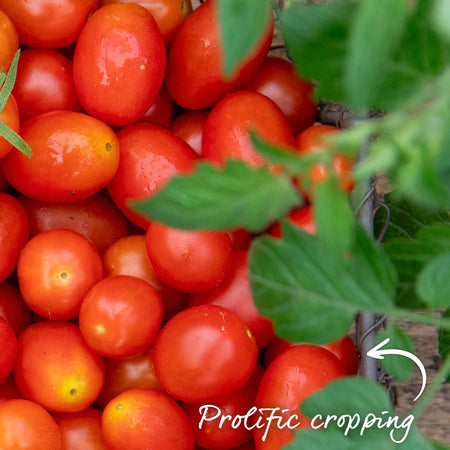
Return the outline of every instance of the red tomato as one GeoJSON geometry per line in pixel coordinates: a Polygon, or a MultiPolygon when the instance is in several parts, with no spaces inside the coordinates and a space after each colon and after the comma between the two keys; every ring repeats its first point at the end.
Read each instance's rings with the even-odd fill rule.
{"type": "Polygon", "coordinates": [[[14,399],[0,403],[0,448],[3,450],[62,450],[61,439],[61,434],[56,423],[50,414],[43,408],[32,401],[20,399],[14,399]]]}
{"type": "Polygon", "coordinates": [[[249,232],[244,229],[238,229],[228,232],[233,250],[248,250],[250,246],[253,236],[249,232]]]}
{"type": "Polygon", "coordinates": [[[210,112],[210,110],[199,110],[197,111],[187,111],[174,119],[169,128],[172,132],[188,144],[189,144],[194,151],[199,155],[201,155],[202,149],[202,143],[203,129],[210,112]]]}
{"type": "Polygon", "coordinates": [[[18,274],[20,289],[23,297],[28,306],[35,312],[44,317],[55,320],[69,320],[77,317],[84,297],[92,286],[102,278],[102,270],[101,259],[93,244],[81,235],[72,231],[63,229],[57,229],[40,233],[30,240],[24,248],[20,257],[18,267],[18,274]]]}
{"type": "Polygon", "coordinates": [[[0,316],[4,318],[11,326],[17,336],[28,326],[30,325],[32,319],[30,310],[24,302],[17,288],[7,282],[0,283],[0,316]]]}
{"type": "Polygon", "coordinates": [[[42,113],[59,110],[83,111],[77,97],[74,88],[72,70],[72,63],[67,57],[56,51],[41,49],[27,49],[22,52],[19,60],[17,76],[13,91],[19,109],[21,122],[23,122],[42,113]]]}
{"type": "Polygon", "coordinates": [[[284,113],[291,125],[295,135],[314,124],[317,112],[317,104],[313,98],[313,85],[307,81],[299,77],[294,66],[290,61],[277,57],[267,57],[252,80],[246,85],[246,89],[258,92],[268,97],[276,103],[284,113]]]}
{"type": "Polygon", "coordinates": [[[294,139],[290,125],[283,113],[270,99],[256,92],[240,91],[229,95],[217,104],[211,112],[206,122],[203,134],[202,153],[204,158],[223,165],[228,158],[242,160],[253,166],[262,166],[265,162],[264,158],[254,148],[251,142],[249,133],[252,129],[263,139],[275,145],[286,147],[294,146],[294,139]]]}
{"type": "Polygon", "coordinates": [[[210,231],[193,231],[176,229],[157,222],[152,222],[147,230],[146,243],[148,255],[157,276],[163,283],[185,292],[198,292],[213,288],[225,278],[231,267],[232,252],[230,238],[226,233],[210,231]]]}
{"type": "Polygon", "coordinates": [[[204,305],[188,308],[176,315],[164,326],[157,339],[154,348],[153,360],[157,377],[164,389],[171,395],[176,398],[187,402],[198,403],[229,394],[241,388],[248,380],[255,367],[258,353],[256,341],[245,323],[234,313],[221,307],[213,305],[204,305]]]}
{"type": "Polygon", "coordinates": [[[147,218],[131,210],[128,205],[129,201],[147,198],[157,192],[169,179],[177,174],[191,172],[194,168],[194,164],[198,157],[188,145],[168,130],[149,124],[137,124],[118,131],[118,136],[120,144],[120,158],[119,169],[108,187],[109,193],[116,204],[132,223],[146,230],[150,222],[147,218]]]}
{"type": "Polygon", "coordinates": [[[10,18],[0,9],[0,41],[2,44],[0,47],[0,71],[3,70],[3,72],[7,73],[14,56],[17,51],[19,47],[19,42],[17,32],[10,18]]]}
{"type": "Polygon", "coordinates": [[[105,381],[101,392],[96,402],[102,409],[116,396],[130,389],[149,389],[163,391],[163,390],[156,376],[152,359],[153,347],[142,355],[132,358],[120,360],[116,359],[105,358],[105,381]]]}
{"type": "Polygon", "coordinates": [[[263,317],[256,308],[253,301],[248,276],[248,251],[234,251],[231,270],[224,280],[216,287],[207,291],[190,295],[188,306],[211,304],[220,306],[232,311],[238,315],[247,325],[255,337],[259,348],[267,346],[274,338],[274,331],[272,322],[267,318],[263,317]]]}
{"type": "MultiPolygon", "coordinates": [[[[291,223],[295,225],[299,228],[311,234],[315,234],[317,230],[316,223],[315,223],[313,207],[311,205],[307,205],[300,208],[295,209],[291,211],[287,218],[291,223]]],[[[270,234],[275,237],[280,238],[282,237],[282,233],[281,224],[278,222],[271,227],[270,234]]]]}
{"type": "MultiPolygon", "coordinates": [[[[20,123],[19,112],[15,98],[11,95],[10,95],[2,111],[0,111],[0,121],[17,133],[19,132],[20,127],[20,123]]],[[[6,156],[13,148],[13,145],[9,143],[6,139],[0,136],[0,160],[6,156]]]]}
{"type": "Polygon", "coordinates": [[[166,66],[166,50],[162,36],[152,15],[144,8],[135,4],[112,4],[101,8],[93,14],[84,28],[77,42],[73,62],[73,69],[75,88],[82,105],[89,114],[115,126],[125,126],[137,121],[152,105],[162,85],[166,66]]]}
{"type": "Polygon", "coordinates": [[[57,424],[61,432],[62,440],[62,446],[63,450],[108,450],[103,438],[101,426],[102,412],[93,408],[89,408],[80,412],[68,413],[54,413],[53,417],[57,424]]]}
{"type": "Polygon", "coordinates": [[[54,202],[70,202],[87,198],[107,185],[117,170],[119,162],[119,147],[117,137],[109,127],[95,118],[77,112],[65,111],[55,111],[38,116],[28,121],[22,126],[21,135],[33,150],[33,157],[29,158],[16,149],[11,150],[3,161],[2,168],[5,176],[12,186],[26,196],[40,200],[54,202]]]}
{"type": "Polygon", "coordinates": [[[103,359],[89,348],[76,325],[66,322],[58,322],[46,321],[31,325],[21,334],[18,340],[18,354],[14,370],[15,379],[18,387],[24,396],[38,403],[48,410],[55,412],[76,412],[87,408],[94,402],[101,390],[104,379],[104,368],[103,359]]]}
{"type": "Polygon", "coordinates": [[[15,399],[19,399],[23,398],[23,397],[16,385],[12,372],[6,379],[3,383],[0,384],[0,403],[9,400],[15,399]]]}
{"type": "Polygon", "coordinates": [[[163,309],[161,300],[156,290],[146,282],[137,278],[123,275],[106,278],[93,287],[83,301],[79,316],[79,326],[84,338],[90,347],[98,354],[112,358],[127,358],[136,356],[148,350],[157,335],[162,323],[163,309]]]}
{"type": "Polygon", "coordinates": [[[227,450],[243,444],[252,439],[252,431],[245,428],[243,421],[237,426],[232,425],[233,419],[238,415],[245,415],[253,407],[259,384],[265,371],[257,364],[252,375],[243,387],[221,400],[214,403],[215,408],[201,409],[202,404],[183,403],[182,407],[187,414],[192,424],[194,431],[195,441],[199,446],[212,450],[227,450]],[[220,417],[213,419],[220,412],[221,416],[230,416],[231,419],[226,421],[220,427],[220,417]]]}
{"type": "Polygon", "coordinates": [[[25,211],[17,199],[7,194],[0,193],[0,282],[4,281],[13,271],[16,267],[21,250],[27,241],[29,236],[29,225],[27,216],[25,211]]]}
{"type": "Polygon", "coordinates": [[[34,0],[31,2],[28,0],[0,0],[0,8],[9,15],[15,26],[18,33],[20,42],[25,45],[30,47],[45,48],[59,48],[67,46],[75,42],[88,18],[98,7],[98,0],[34,0]]]}
{"type": "Polygon", "coordinates": [[[139,121],[156,125],[164,128],[168,128],[171,122],[173,115],[174,109],[174,105],[173,101],[168,94],[166,89],[163,85],[156,98],[154,102],[144,115],[140,119],[139,121]]]}
{"type": "MultiPolygon", "coordinates": [[[[310,419],[300,413],[299,409],[304,399],[318,391],[331,381],[345,375],[345,371],[338,359],[329,351],[321,347],[309,345],[296,345],[283,353],[271,363],[264,374],[257,393],[255,404],[256,408],[279,408],[276,413],[283,418],[281,423],[285,423],[292,417],[289,424],[293,427],[300,422],[298,427],[303,428],[309,427],[310,419]],[[288,411],[281,412],[284,408],[288,411]]],[[[254,430],[255,447],[259,450],[271,450],[280,449],[294,438],[294,429],[276,427],[276,422],[272,424],[268,431],[265,441],[262,440],[267,430],[263,428],[254,430]]],[[[271,413],[266,411],[262,415],[267,418],[271,413]]]]}
{"type": "Polygon", "coordinates": [[[158,292],[162,300],[164,313],[163,318],[164,323],[174,315],[186,307],[187,301],[187,294],[161,283],[157,277],[148,257],[146,247],[146,240],[144,235],[134,235],[128,236],[117,241],[107,250],[103,256],[104,271],[106,276],[123,275],[127,275],[143,279],[152,285],[158,292]]]}
{"type": "Polygon", "coordinates": [[[94,244],[99,252],[103,253],[110,245],[128,234],[128,226],[126,221],[112,201],[99,193],[85,199],[71,203],[57,204],[32,199],[19,195],[19,200],[27,212],[30,223],[31,237],[43,231],[62,228],[74,231],[82,235],[94,244]]]}
{"type": "Polygon", "coordinates": [[[3,172],[1,166],[1,160],[0,163],[0,192],[4,192],[8,189],[9,185],[3,174],[3,172]]]}
{"type": "Polygon", "coordinates": [[[17,341],[16,336],[13,329],[6,320],[2,317],[0,317],[0,349],[1,347],[0,356],[0,385],[8,377],[11,372],[15,362],[17,353],[17,341]]]}
{"type": "Polygon", "coordinates": [[[192,13],[184,22],[178,31],[174,40],[169,54],[166,78],[166,85],[169,93],[176,103],[187,109],[201,109],[213,106],[228,93],[238,89],[244,85],[256,72],[266,56],[271,44],[273,32],[273,21],[272,12],[268,20],[267,26],[251,53],[238,68],[231,78],[226,79],[223,73],[223,54],[215,0],[205,2],[192,13]]]}

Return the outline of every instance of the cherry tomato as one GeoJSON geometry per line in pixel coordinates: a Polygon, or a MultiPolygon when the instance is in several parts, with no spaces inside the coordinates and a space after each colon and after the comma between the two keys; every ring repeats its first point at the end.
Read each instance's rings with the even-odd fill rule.
{"type": "Polygon", "coordinates": [[[262,316],[256,308],[253,301],[248,276],[248,251],[234,251],[231,270],[223,281],[216,287],[207,291],[190,295],[188,306],[211,304],[220,306],[232,311],[238,315],[247,325],[255,337],[259,348],[267,346],[274,338],[274,331],[272,321],[262,316]]]}
{"type": "Polygon", "coordinates": [[[263,139],[275,145],[286,147],[294,146],[294,139],[290,125],[283,113],[270,99],[256,92],[246,91],[240,91],[229,95],[218,103],[211,112],[206,122],[203,133],[202,152],[204,158],[223,165],[228,158],[242,160],[253,166],[262,166],[265,160],[254,148],[251,142],[249,133],[252,129],[263,139]]]}
{"type": "Polygon", "coordinates": [[[78,316],[83,299],[93,285],[102,278],[102,268],[101,259],[93,244],[81,235],[72,231],[63,229],[57,229],[40,233],[30,240],[25,246],[19,259],[18,274],[20,290],[27,305],[38,314],[49,319],[58,320],[70,320],[78,316]]]}
{"type": "Polygon", "coordinates": [[[15,399],[19,399],[23,398],[23,397],[16,385],[12,372],[0,385],[0,403],[9,400],[15,399]]]}
{"type": "Polygon", "coordinates": [[[68,450],[107,450],[102,433],[101,425],[102,411],[92,408],[87,409],[79,412],[69,413],[54,413],[53,417],[57,424],[61,432],[62,440],[62,448],[68,450]]]}
{"type": "Polygon", "coordinates": [[[1,347],[0,356],[0,385],[8,377],[11,372],[15,362],[17,353],[17,341],[16,336],[13,329],[6,320],[2,317],[0,317],[0,349],[1,347]]]}
{"type": "Polygon", "coordinates": [[[0,316],[4,318],[11,326],[17,336],[28,326],[30,325],[32,320],[31,311],[24,302],[17,288],[7,282],[0,283],[0,316]]]}
{"type": "Polygon", "coordinates": [[[138,278],[123,275],[106,278],[94,286],[83,301],[79,316],[79,326],[84,338],[90,347],[98,354],[112,358],[127,358],[136,356],[148,350],[155,338],[161,326],[163,313],[162,303],[158,293],[150,284],[138,278]]]}
{"type": "Polygon", "coordinates": [[[1,166],[1,160],[0,163],[0,192],[4,192],[8,189],[9,185],[3,174],[3,172],[1,166]]]}
{"type": "MultiPolygon", "coordinates": [[[[307,205],[300,208],[297,208],[291,211],[287,218],[291,223],[295,225],[299,228],[306,231],[311,234],[315,234],[317,230],[316,223],[315,223],[313,207],[311,205],[307,205]]],[[[272,226],[270,233],[273,237],[282,238],[282,230],[279,221],[272,226]]]]}
{"type": "Polygon", "coordinates": [[[210,231],[193,231],[176,229],[157,222],[152,222],[147,230],[146,243],[148,255],[157,276],[163,283],[185,292],[198,292],[213,288],[223,280],[231,268],[232,251],[230,238],[226,233],[210,231]]]}
{"type": "Polygon", "coordinates": [[[228,232],[233,250],[248,250],[250,246],[253,235],[244,229],[236,229],[228,232]]]}
{"type": "Polygon", "coordinates": [[[26,210],[30,223],[31,237],[43,231],[62,228],[74,231],[82,235],[94,244],[98,251],[102,253],[115,242],[128,234],[128,226],[126,220],[117,209],[113,202],[103,195],[96,194],[83,200],[62,204],[45,202],[22,196],[17,197],[26,210]]]}
{"type": "Polygon", "coordinates": [[[7,73],[14,56],[17,51],[19,47],[19,42],[17,32],[10,18],[0,9],[0,41],[2,44],[0,47],[0,71],[3,70],[3,72],[7,73]]]}
{"type": "Polygon", "coordinates": [[[155,273],[147,254],[145,239],[145,235],[133,235],[120,239],[108,248],[103,257],[104,272],[106,276],[123,275],[127,275],[143,279],[152,285],[158,292],[162,300],[164,313],[163,318],[164,323],[174,315],[186,307],[187,301],[187,294],[177,290],[160,282],[155,273]]]}
{"type": "Polygon", "coordinates": [[[98,7],[98,0],[34,0],[31,2],[28,0],[0,0],[0,7],[10,18],[13,22],[15,26],[21,43],[29,47],[46,48],[59,48],[67,46],[75,42],[78,37],[88,18],[98,7]]]}
{"type": "Polygon", "coordinates": [[[72,63],[67,57],[56,51],[41,49],[27,49],[22,52],[19,61],[16,80],[13,91],[19,109],[21,122],[23,122],[42,113],[59,110],[83,111],[76,95],[73,82],[72,63]]]}
{"type": "Polygon", "coordinates": [[[47,411],[36,403],[28,400],[20,399],[12,399],[4,402],[0,404],[0,448],[3,450],[62,450],[61,438],[61,434],[55,421],[47,411]]]}
{"type": "Polygon", "coordinates": [[[101,392],[96,402],[102,409],[116,396],[130,389],[149,389],[163,391],[163,390],[156,376],[152,359],[153,348],[151,347],[147,352],[142,355],[132,358],[120,360],[116,359],[105,358],[105,381],[101,392]]]}
{"type": "MultiPolygon", "coordinates": [[[[20,123],[19,112],[15,98],[11,95],[10,95],[2,111],[0,111],[0,121],[17,133],[19,132],[20,127],[20,123]]],[[[0,160],[6,156],[13,148],[13,145],[9,143],[6,139],[0,136],[0,160]]]]}
{"type": "Polygon", "coordinates": [[[174,105],[173,101],[168,94],[166,89],[163,85],[156,98],[154,102],[144,115],[140,119],[139,121],[156,125],[164,128],[168,128],[171,122],[173,115],[174,109],[174,105]]]}
{"type": "Polygon", "coordinates": [[[192,403],[198,403],[229,394],[241,388],[249,378],[255,367],[258,353],[256,341],[248,327],[235,313],[215,305],[202,305],[188,308],[173,317],[162,329],[155,343],[153,358],[157,377],[164,389],[175,398],[192,403]]]}
{"type": "Polygon", "coordinates": [[[210,110],[199,110],[197,111],[188,111],[175,118],[170,125],[169,129],[189,145],[199,155],[201,155],[202,149],[202,143],[203,129],[210,112],[210,110]]]}
{"type": "Polygon", "coordinates": [[[14,370],[15,379],[18,387],[24,396],[38,403],[48,410],[55,412],[76,412],[87,408],[94,402],[101,390],[104,380],[104,368],[103,359],[89,348],[76,325],[66,322],[45,321],[31,325],[21,334],[18,340],[18,354],[14,370]]]}
{"type": "Polygon", "coordinates": [[[38,116],[28,121],[22,126],[21,135],[33,150],[33,157],[29,158],[16,149],[11,150],[3,161],[2,168],[5,176],[11,185],[24,195],[39,200],[54,202],[70,202],[86,198],[106,186],[114,176],[119,164],[119,147],[117,137],[109,127],[95,118],[77,112],[65,111],[55,111],[38,116]]]}
{"type": "Polygon", "coordinates": [[[191,172],[194,168],[194,164],[197,159],[195,152],[185,143],[169,131],[163,128],[148,124],[137,124],[122,129],[118,133],[120,145],[120,158],[119,169],[108,187],[109,193],[118,207],[132,223],[146,230],[150,222],[148,219],[130,209],[128,205],[129,201],[147,198],[157,192],[169,179],[177,174],[191,172]]]}
{"type": "Polygon", "coordinates": [[[290,61],[277,57],[267,57],[252,80],[246,85],[246,89],[258,92],[268,97],[276,103],[284,113],[291,125],[295,135],[314,124],[317,112],[317,104],[313,98],[313,87],[311,83],[299,77],[294,66],[290,61]]]}
{"type": "Polygon", "coordinates": [[[16,268],[21,250],[27,241],[29,236],[29,225],[27,216],[25,210],[16,198],[4,193],[0,193],[0,282],[4,281],[13,271],[16,268]]]}
{"type": "Polygon", "coordinates": [[[73,69],[75,88],[81,104],[89,114],[102,120],[110,125],[121,126],[129,125],[138,120],[152,105],[162,85],[166,66],[166,48],[160,31],[152,15],[144,8],[136,4],[111,4],[101,8],[93,14],[84,28],[77,42],[73,62],[73,69]]]}
{"type": "MultiPolygon", "coordinates": [[[[283,418],[281,422],[285,423],[289,420],[292,428],[299,424],[296,428],[308,428],[311,420],[300,413],[299,409],[304,399],[318,391],[331,381],[345,375],[345,371],[336,356],[322,347],[304,344],[292,347],[285,351],[273,361],[267,369],[259,386],[255,404],[256,408],[279,408],[276,414],[283,418]],[[279,410],[288,410],[283,412],[279,410]]],[[[273,423],[264,442],[262,438],[266,432],[265,428],[254,430],[255,445],[257,450],[280,449],[294,438],[294,429],[276,427],[273,423]]],[[[263,411],[262,415],[266,417],[271,413],[263,411]]]]}
{"type": "Polygon", "coordinates": [[[273,32],[273,18],[271,13],[266,27],[251,53],[238,68],[231,78],[226,79],[223,72],[223,56],[216,2],[215,0],[211,0],[203,3],[184,21],[177,33],[169,53],[166,80],[166,85],[170,95],[176,103],[187,109],[201,109],[213,106],[228,93],[238,89],[244,85],[256,72],[266,56],[271,44],[273,32]]]}

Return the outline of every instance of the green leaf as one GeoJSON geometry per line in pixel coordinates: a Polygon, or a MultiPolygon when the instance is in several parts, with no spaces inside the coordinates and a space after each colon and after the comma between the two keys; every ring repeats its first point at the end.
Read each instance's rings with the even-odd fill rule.
{"type": "Polygon", "coordinates": [[[32,157],[32,151],[28,144],[14,131],[8,127],[0,120],[0,135],[13,145],[16,148],[30,158],[32,157]]]}
{"type": "Polygon", "coordinates": [[[392,55],[397,50],[403,33],[408,11],[408,0],[380,0],[376,1],[370,0],[362,0],[351,27],[348,54],[346,65],[345,80],[346,96],[349,105],[353,107],[357,112],[369,107],[374,104],[385,81],[392,55]]]}
{"type": "MultiPolygon", "coordinates": [[[[380,362],[387,373],[393,376],[400,382],[405,382],[409,380],[414,369],[414,364],[412,360],[406,357],[399,355],[392,355],[386,354],[380,362]]],[[[411,337],[397,326],[394,323],[389,326],[378,333],[376,339],[377,344],[388,338],[390,339],[389,348],[404,350],[414,354],[414,345],[411,337]]]]}
{"type": "Polygon", "coordinates": [[[0,92],[0,113],[4,108],[6,103],[12,91],[15,82],[17,71],[18,64],[20,53],[20,48],[16,53],[13,59],[9,70],[7,74],[0,92]]]}
{"type": "MultiPolygon", "coordinates": [[[[439,330],[439,352],[443,360],[449,357],[450,351],[450,329],[442,327],[439,330]]],[[[446,318],[450,318],[450,308],[447,308],[443,314],[442,317],[446,318]]],[[[450,381],[450,377],[447,377],[447,381],[450,381]]]]}
{"type": "Polygon", "coordinates": [[[417,292],[424,302],[436,309],[443,308],[450,306],[450,252],[447,252],[436,257],[429,261],[418,275],[417,282],[417,292]]]}
{"type": "Polygon", "coordinates": [[[436,32],[444,39],[450,42],[450,0],[435,0],[433,8],[432,17],[432,23],[436,32]]]}
{"type": "Polygon", "coordinates": [[[225,168],[221,169],[205,163],[198,163],[196,173],[172,178],[167,185],[151,198],[140,202],[133,202],[132,209],[148,217],[176,228],[187,229],[227,229],[242,227],[254,232],[263,230],[274,221],[283,217],[294,207],[300,205],[301,200],[287,175],[275,176],[263,168],[255,169],[239,161],[229,160],[225,168]]]}
{"type": "Polygon", "coordinates": [[[231,77],[234,73],[239,64],[252,50],[267,26],[271,9],[271,0],[217,0],[219,16],[219,21],[221,30],[224,54],[224,72],[227,77],[231,77]]]}

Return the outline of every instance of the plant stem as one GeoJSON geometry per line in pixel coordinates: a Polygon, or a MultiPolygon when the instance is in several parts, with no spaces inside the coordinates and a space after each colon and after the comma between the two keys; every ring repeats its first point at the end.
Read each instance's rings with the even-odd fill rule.
{"type": "Polygon", "coordinates": [[[420,314],[406,309],[396,308],[385,313],[390,317],[397,319],[401,319],[413,322],[421,323],[430,325],[439,326],[446,329],[450,329],[450,319],[441,318],[428,315],[424,314],[420,314]]]}

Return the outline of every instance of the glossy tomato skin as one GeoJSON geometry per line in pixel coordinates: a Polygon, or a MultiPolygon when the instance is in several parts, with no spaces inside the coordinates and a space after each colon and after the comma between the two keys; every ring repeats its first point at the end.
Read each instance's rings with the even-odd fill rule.
{"type": "Polygon", "coordinates": [[[252,166],[261,166],[266,162],[253,146],[249,134],[252,129],[258,136],[272,144],[284,147],[291,147],[295,144],[290,124],[278,106],[268,98],[256,92],[246,91],[239,91],[227,96],[216,105],[211,112],[204,127],[202,146],[202,154],[204,158],[219,164],[225,164],[227,159],[234,159],[241,160],[252,166]]]}
{"type": "Polygon", "coordinates": [[[223,281],[216,287],[207,291],[190,295],[188,306],[211,304],[220,306],[232,311],[238,315],[247,325],[255,337],[259,348],[267,346],[274,338],[274,333],[273,324],[270,319],[263,317],[257,309],[253,301],[248,276],[248,251],[234,251],[231,270],[223,281]]]}
{"type": "Polygon", "coordinates": [[[118,207],[132,223],[146,230],[150,221],[132,210],[129,206],[129,201],[138,200],[150,197],[160,189],[172,176],[193,171],[198,158],[194,151],[184,142],[169,131],[161,127],[148,124],[137,124],[121,129],[118,133],[120,145],[120,163],[116,174],[108,186],[108,190],[112,198],[118,207]]]}
{"type": "Polygon", "coordinates": [[[27,241],[29,236],[29,225],[27,216],[25,211],[16,198],[4,193],[0,193],[0,253],[2,256],[0,259],[0,282],[4,281],[13,271],[16,268],[21,250],[27,241]]]}
{"type": "Polygon", "coordinates": [[[65,56],[57,51],[42,49],[26,49],[21,52],[17,72],[17,76],[13,91],[19,110],[21,123],[45,112],[60,110],[83,111],[75,92],[72,71],[72,62],[65,56]]]}
{"type": "Polygon", "coordinates": [[[32,237],[41,232],[61,228],[71,230],[80,234],[93,243],[101,255],[111,244],[128,235],[128,224],[111,200],[101,194],[95,194],[85,199],[70,203],[53,203],[36,200],[23,196],[17,197],[26,210],[30,224],[30,233],[32,237]]]}
{"type": "Polygon", "coordinates": [[[16,336],[13,329],[9,323],[2,317],[0,317],[0,346],[1,350],[0,355],[0,385],[8,377],[11,372],[14,365],[17,353],[17,341],[16,336]]]}
{"type": "Polygon", "coordinates": [[[174,102],[170,97],[164,85],[163,85],[151,107],[147,111],[139,120],[141,122],[153,124],[164,128],[168,128],[171,122],[173,116],[174,110],[174,102]]]}
{"type": "Polygon", "coordinates": [[[166,49],[162,36],[152,15],[144,8],[136,4],[111,4],[101,8],[93,14],[84,28],[77,42],[73,62],[74,80],[76,92],[83,107],[91,115],[98,118],[111,125],[118,126],[130,125],[138,120],[147,111],[154,101],[162,85],[166,66],[166,49]]]}
{"type": "Polygon", "coordinates": [[[20,42],[26,46],[40,48],[48,48],[52,49],[64,47],[74,43],[78,37],[90,14],[91,14],[98,8],[98,0],[33,0],[33,3],[26,0],[0,0],[0,8],[9,15],[15,26],[18,33],[20,42]]]}
{"type": "MultiPolygon", "coordinates": [[[[19,133],[20,125],[19,111],[17,105],[17,103],[13,95],[10,95],[3,109],[0,113],[0,120],[7,126],[17,133],[19,133]]],[[[0,160],[5,157],[8,153],[14,147],[6,139],[0,136],[0,160]]]]}
{"type": "Polygon", "coordinates": [[[40,233],[30,240],[25,246],[19,259],[18,270],[19,286],[24,299],[28,306],[35,312],[48,319],[59,320],[68,320],[76,318],[79,312],[83,299],[88,292],[102,277],[102,268],[101,259],[93,244],[80,234],[64,229],[57,229],[40,233]]]}
{"type": "MultiPolygon", "coordinates": [[[[345,371],[337,357],[324,348],[305,344],[292,347],[285,351],[273,361],[267,369],[260,384],[254,405],[258,408],[277,408],[289,410],[283,413],[279,409],[277,414],[283,417],[284,423],[294,414],[298,414],[291,422],[291,427],[298,423],[300,428],[309,428],[310,420],[299,412],[300,406],[304,399],[323,388],[326,384],[333,380],[346,375],[345,371]]],[[[294,438],[294,430],[286,428],[281,429],[272,424],[264,442],[262,438],[266,429],[254,429],[255,448],[259,450],[269,450],[280,449],[294,438]]]]}
{"type": "Polygon", "coordinates": [[[21,334],[18,340],[18,354],[14,370],[15,379],[19,389],[25,397],[38,403],[48,410],[54,412],[74,412],[84,410],[92,404],[100,393],[104,380],[104,368],[103,359],[89,348],[76,325],[66,322],[43,321],[30,326],[21,334]]]}
{"type": "Polygon", "coordinates": [[[227,233],[210,231],[184,230],[173,228],[157,222],[152,222],[147,230],[146,241],[147,253],[157,276],[163,283],[185,292],[200,292],[213,288],[223,280],[231,268],[232,255],[231,242],[227,233]]]}
{"type": "Polygon", "coordinates": [[[221,307],[213,305],[202,305],[186,309],[175,316],[163,327],[155,343],[153,358],[157,377],[164,389],[175,398],[192,403],[198,403],[229,394],[243,386],[250,377],[255,367],[258,353],[256,341],[245,323],[234,313],[221,307]]]}
{"type": "Polygon", "coordinates": [[[3,161],[2,170],[9,183],[24,195],[38,200],[63,203],[84,199],[95,193],[107,185],[116,173],[119,162],[119,147],[116,135],[109,127],[97,119],[77,112],[65,111],[56,111],[37,116],[23,124],[21,131],[22,138],[31,146],[33,157],[29,158],[16,149],[11,150],[3,161]]]}
{"type": "Polygon", "coordinates": [[[17,337],[29,324],[30,326],[32,320],[31,311],[24,302],[18,289],[14,286],[7,282],[2,282],[0,285],[0,316],[4,318],[11,325],[17,337]]]}
{"type": "Polygon", "coordinates": [[[170,450],[192,450],[194,443],[193,431],[187,416],[179,405],[170,397],[164,393],[146,389],[131,389],[114,398],[105,408],[102,418],[102,428],[107,448],[111,450],[122,450],[130,447],[131,442],[134,449],[144,449],[148,448],[170,450]]]}
{"type": "Polygon", "coordinates": [[[3,450],[62,450],[61,434],[57,425],[53,418],[43,407],[32,401],[21,399],[14,399],[0,403],[0,447],[3,450]]]}
{"type": "MultiPolygon", "coordinates": [[[[317,228],[314,217],[314,211],[312,205],[307,205],[300,208],[296,208],[290,212],[287,218],[289,222],[290,222],[299,228],[311,234],[315,234],[317,232],[317,228]]],[[[278,222],[272,226],[270,230],[270,234],[275,237],[280,238],[282,237],[282,231],[281,224],[278,222]]]]}
{"type": "Polygon", "coordinates": [[[103,437],[101,427],[102,412],[99,409],[89,408],[79,412],[69,413],[54,413],[53,417],[57,424],[61,432],[62,442],[63,449],[72,450],[107,450],[103,437]]]}
{"type": "Polygon", "coordinates": [[[266,56],[271,44],[273,31],[273,20],[272,13],[268,20],[266,28],[249,56],[239,67],[230,79],[226,79],[223,73],[223,59],[216,1],[210,0],[205,2],[192,13],[183,23],[176,35],[169,53],[166,80],[166,85],[169,93],[175,102],[185,108],[194,110],[208,108],[215,104],[227,94],[242,87],[256,72],[266,56]]]}
{"type": "Polygon", "coordinates": [[[0,403],[8,400],[17,399],[22,399],[23,397],[16,385],[13,374],[11,373],[0,385],[0,403]]]}
{"type": "Polygon", "coordinates": [[[0,41],[2,44],[0,47],[0,69],[7,73],[14,56],[19,47],[19,42],[17,32],[11,20],[6,13],[2,11],[0,6],[0,41]]]}

